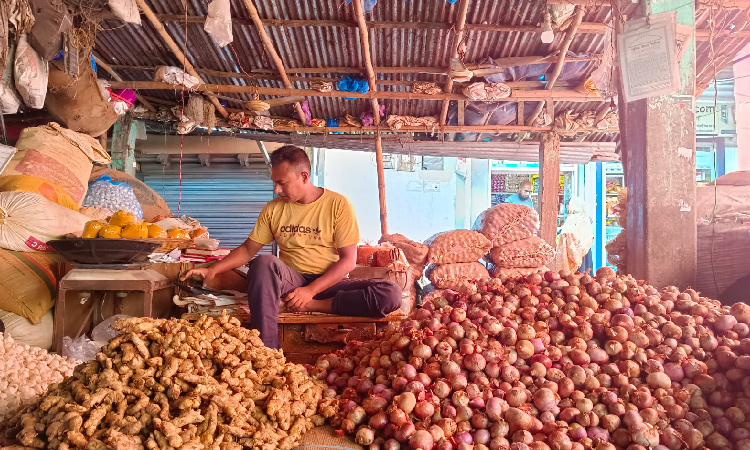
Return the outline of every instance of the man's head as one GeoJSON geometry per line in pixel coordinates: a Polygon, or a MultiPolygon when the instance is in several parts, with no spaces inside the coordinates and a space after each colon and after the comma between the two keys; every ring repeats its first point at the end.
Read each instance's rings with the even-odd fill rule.
{"type": "Polygon", "coordinates": [[[311,164],[309,158],[304,150],[296,146],[288,145],[280,148],[270,154],[271,174],[271,178],[274,183],[274,193],[280,197],[286,202],[292,203],[301,200],[309,191],[309,189],[314,188],[311,181],[311,164]]]}
{"type": "Polygon", "coordinates": [[[518,192],[518,196],[523,200],[525,200],[529,198],[533,188],[531,182],[527,180],[526,180],[522,182],[518,192]]]}

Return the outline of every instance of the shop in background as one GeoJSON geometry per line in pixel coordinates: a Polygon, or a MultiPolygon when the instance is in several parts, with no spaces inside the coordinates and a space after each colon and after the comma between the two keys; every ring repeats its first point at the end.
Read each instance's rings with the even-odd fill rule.
{"type": "MultiPolygon", "coordinates": [[[[491,166],[491,202],[492,206],[502,203],[510,196],[517,193],[523,181],[528,180],[532,182],[533,190],[531,197],[536,209],[539,210],[539,184],[540,180],[538,163],[531,163],[500,160],[493,160],[491,166]]],[[[566,206],[571,198],[577,194],[578,176],[578,166],[569,164],[562,164],[560,171],[558,217],[558,229],[562,224],[566,215],[566,206]]]]}

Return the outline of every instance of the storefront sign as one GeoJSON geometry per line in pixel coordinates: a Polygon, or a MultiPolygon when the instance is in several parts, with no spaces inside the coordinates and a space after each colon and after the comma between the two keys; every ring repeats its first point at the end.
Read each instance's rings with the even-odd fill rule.
{"type": "Polygon", "coordinates": [[[696,105],[696,134],[712,135],[728,137],[736,134],[736,125],[734,113],[734,103],[716,103],[716,109],[713,102],[707,103],[699,101],[696,105]]]}

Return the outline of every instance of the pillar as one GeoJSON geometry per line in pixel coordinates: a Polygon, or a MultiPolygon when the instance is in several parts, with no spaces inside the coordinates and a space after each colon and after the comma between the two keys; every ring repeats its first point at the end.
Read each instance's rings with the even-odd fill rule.
{"type": "Polygon", "coordinates": [[[472,226],[480,214],[491,206],[491,171],[490,167],[491,161],[488,159],[471,159],[471,189],[470,226],[472,226]]]}
{"type": "Polygon", "coordinates": [[[118,170],[123,171],[135,177],[135,158],[136,124],[131,116],[126,115],[120,117],[114,125],[113,132],[111,154],[112,159],[111,168],[118,170]]]}
{"type": "Polygon", "coordinates": [[[540,153],[539,157],[540,165],[539,197],[540,209],[540,237],[555,249],[556,247],[557,224],[559,211],[559,189],[560,167],[560,137],[555,133],[543,133],[540,145],[540,153]]]}
{"type": "MultiPolygon", "coordinates": [[[[620,125],[625,127],[624,140],[626,151],[626,183],[628,191],[627,239],[628,243],[627,268],[629,273],[658,287],[674,285],[684,289],[694,283],[697,257],[695,202],[696,194],[695,170],[696,166],[695,99],[695,42],[692,38],[680,64],[681,89],[673,94],[625,103],[626,114],[620,125]]],[[[679,0],[642,0],[645,13],[676,11],[678,23],[694,27],[695,4],[679,0]]]]}

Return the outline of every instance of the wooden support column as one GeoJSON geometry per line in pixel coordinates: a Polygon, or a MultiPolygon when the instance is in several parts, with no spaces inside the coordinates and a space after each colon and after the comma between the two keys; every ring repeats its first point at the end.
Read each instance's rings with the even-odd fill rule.
{"type": "MultiPolygon", "coordinates": [[[[272,42],[266,32],[257,10],[253,3],[253,0],[244,0],[244,2],[266,51],[270,56],[276,67],[282,80],[283,85],[288,89],[291,88],[291,82],[288,77],[283,63],[274,47],[272,42]]],[[[306,121],[305,114],[300,104],[295,102],[294,107],[302,126],[307,126],[306,121]]]]}
{"type": "MultiPolygon", "coordinates": [[[[461,0],[458,7],[457,17],[454,26],[454,30],[455,34],[452,42],[451,53],[451,58],[457,58],[459,46],[463,40],[468,9],[469,0],[461,0]]],[[[450,101],[446,99],[443,103],[439,119],[440,126],[445,125],[450,101]]],[[[445,93],[449,94],[453,92],[453,81],[449,76],[444,89],[445,93]]]]}
{"type": "MultiPolygon", "coordinates": [[[[628,189],[627,228],[627,271],[638,279],[644,279],[657,288],[674,285],[684,289],[694,284],[697,263],[696,220],[696,132],[694,100],[695,91],[696,55],[694,39],[691,38],[680,65],[681,90],[672,94],[627,103],[626,121],[620,123],[627,131],[626,185],[628,189]]],[[[678,0],[643,0],[644,14],[676,11],[678,23],[690,26],[695,26],[695,3],[678,0]]]]}
{"type": "Polygon", "coordinates": [[[559,209],[559,188],[560,166],[560,138],[558,134],[553,132],[542,133],[539,151],[540,170],[539,191],[538,200],[539,198],[540,220],[541,222],[540,233],[541,238],[554,248],[556,248],[557,225],[559,209]]]}
{"type": "MultiPolygon", "coordinates": [[[[381,234],[384,236],[388,234],[384,166],[382,146],[382,137],[379,129],[380,121],[380,112],[379,103],[376,97],[371,97],[371,104],[373,111],[373,120],[376,127],[375,138],[375,146],[377,173],[379,201],[380,209],[381,234]]],[[[366,25],[362,3],[358,0],[353,1],[355,17],[359,28],[362,57],[364,62],[370,91],[374,93],[376,88],[375,74],[370,50],[369,33],[366,25]]]]}
{"type": "Polygon", "coordinates": [[[111,168],[125,172],[135,177],[135,155],[136,125],[132,116],[126,115],[120,117],[114,125],[113,132],[111,155],[112,159],[111,168]]]}
{"type": "MultiPolygon", "coordinates": [[[[186,56],[169,34],[161,22],[156,16],[152,9],[146,4],[145,0],[136,0],[141,12],[146,16],[180,63],[184,65],[185,71],[191,75],[201,80],[201,77],[188,60],[186,56]]],[[[221,104],[214,94],[210,93],[205,94],[214,105],[216,110],[222,117],[226,118],[230,115],[221,104]]]]}
{"type": "Polygon", "coordinates": [[[385,190],[385,180],[381,132],[376,133],[375,147],[377,171],[379,200],[380,210],[381,232],[382,236],[388,235],[386,199],[385,190]]]}

